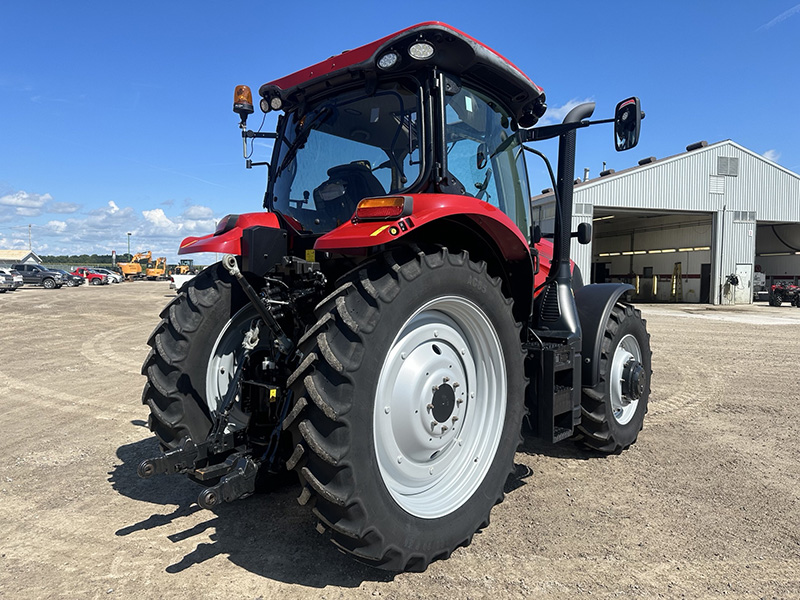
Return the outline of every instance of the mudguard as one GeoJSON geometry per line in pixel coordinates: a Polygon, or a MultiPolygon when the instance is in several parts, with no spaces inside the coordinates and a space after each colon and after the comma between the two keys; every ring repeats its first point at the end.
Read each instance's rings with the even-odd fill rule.
{"type": "Polygon", "coordinates": [[[527,241],[513,221],[498,208],[484,201],[468,196],[441,194],[411,194],[413,205],[412,215],[392,221],[360,221],[355,219],[320,237],[315,244],[315,250],[341,252],[353,251],[394,242],[420,227],[447,217],[466,217],[472,220],[491,237],[507,260],[520,260],[530,255],[527,241]]]}
{"type": "Polygon", "coordinates": [[[605,325],[613,307],[622,295],[635,288],[631,285],[619,283],[588,284],[575,291],[574,295],[582,331],[582,387],[594,387],[599,377],[599,361],[605,325]]]}
{"type": "Polygon", "coordinates": [[[205,252],[225,253],[239,256],[242,252],[241,242],[244,229],[249,227],[260,226],[276,229],[280,229],[280,222],[274,213],[260,212],[256,213],[247,213],[239,215],[228,215],[219,222],[215,233],[199,237],[187,237],[180,243],[178,255],[205,252]]]}

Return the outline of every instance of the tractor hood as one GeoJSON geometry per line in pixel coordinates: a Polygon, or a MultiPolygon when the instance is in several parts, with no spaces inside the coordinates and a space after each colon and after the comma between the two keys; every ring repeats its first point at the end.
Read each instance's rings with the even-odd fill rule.
{"type": "Polygon", "coordinates": [[[510,110],[521,127],[532,127],[544,113],[546,108],[544,92],[510,61],[466,34],[448,25],[438,22],[428,22],[416,25],[360,47],[329,58],[314,65],[263,85],[259,91],[260,95],[274,105],[290,111],[307,99],[336,87],[351,85],[369,86],[381,78],[414,73],[424,68],[435,67],[448,74],[478,87],[491,89],[510,110]]]}

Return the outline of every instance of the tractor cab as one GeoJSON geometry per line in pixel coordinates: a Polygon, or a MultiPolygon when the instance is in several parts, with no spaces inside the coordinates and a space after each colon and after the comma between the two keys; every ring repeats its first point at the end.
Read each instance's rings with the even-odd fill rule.
{"type": "MultiPolygon", "coordinates": [[[[360,200],[388,196],[439,193],[469,196],[504,211],[521,231],[527,232],[529,215],[527,174],[515,132],[521,126],[531,127],[545,110],[544,92],[504,58],[462,33],[440,23],[425,23],[260,87],[262,109],[282,109],[271,162],[265,207],[282,215],[298,232],[322,235],[353,219],[360,200]]],[[[238,87],[234,110],[245,120],[252,109],[252,101],[240,101],[242,90],[238,87]]]]}

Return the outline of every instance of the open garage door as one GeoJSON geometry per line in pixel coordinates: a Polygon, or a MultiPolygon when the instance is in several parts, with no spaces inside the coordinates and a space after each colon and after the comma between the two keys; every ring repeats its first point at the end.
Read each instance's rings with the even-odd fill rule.
{"type": "Polygon", "coordinates": [[[767,293],[771,285],[783,283],[797,284],[800,279],[800,224],[796,223],[763,222],[759,221],[756,228],[757,232],[755,246],[755,271],[760,275],[756,278],[757,282],[754,288],[754,294],[761,300],[767,301],[767,293]]]}
{"type": "Polygon", "coordinates": [[[661,211],[637,211],[594,207],[592,267],[593,282],[630,282],[636,289],[635,300],[641,302],[708,302],[711,276],[713,219],[711,214],[702,212],[684,213],[661,211]]]}

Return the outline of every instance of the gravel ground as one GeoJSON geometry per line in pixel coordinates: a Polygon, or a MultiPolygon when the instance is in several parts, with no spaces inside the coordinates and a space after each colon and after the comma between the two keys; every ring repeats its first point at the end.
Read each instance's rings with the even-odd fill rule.
{"type": "Polygon", "coordinates": [[[683,597],[800,598],[800,491],[798,366],[800,362],[800,311],[793,307],[668,305],[641,305],[652,339],[654,375],[650,411],[637,444],[620,456],[590,455],[569,444],[552,446],[528,439],[517,455],[517,478],[509,482],[506,500],[492,512],[492,524],[448,560],[432,564],[425,573],[393,575],[358,565],[318,537],[311,514],[296,503],[294,486],[204,512],[194,503],[200,488],[183,477],[136,478],[137,463],[158,452],[139,398],[144,381],[139,368],[147,353],[146,339],[173,293],[165,282],[138,282],[110,286],[47,290],[26,287],[0,296],[0,397],[6,433],[0,436],[0,590],[1,598],[435,598],[683,597]]]}

